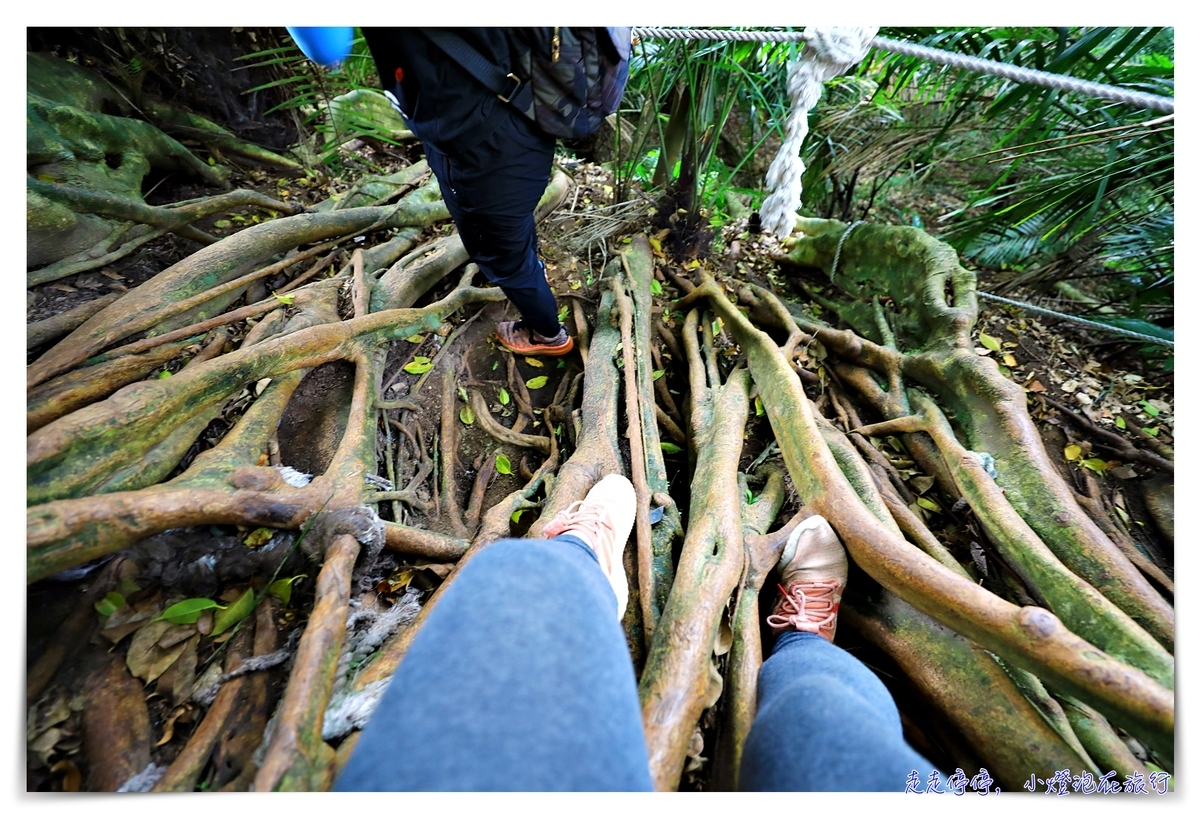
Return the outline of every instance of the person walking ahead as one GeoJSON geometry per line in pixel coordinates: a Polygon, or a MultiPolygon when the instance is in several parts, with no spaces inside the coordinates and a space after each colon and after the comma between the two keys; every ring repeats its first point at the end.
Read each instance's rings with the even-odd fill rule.
{"type": "MultiPolygon", "coordinates": [[[[558,306],[539,256],[534,210],[549,181],[556,140],[460,64],[462,51],[491,71],[500,70],[517,83],[513,70],[526,30],[510,28],[363,28],[363,33],[374,60],[384,92],[423,143],[425,154],[467,252],[489,281],[499,286],[521,314],[520,320],[499,322],[494,337],[503,346],[519,354],[563,356],[571,351],[575,343],[558,317],[558,306]],[[456,46],[455,57],[445,50],[456,46]]],[[[327,67],[342,61],[350,51],[352,28],[288,28],[294,39],[309,58],[327,67]]],[[[620,48],[611,40],[602,44],[619,57],[620,48]]]]}

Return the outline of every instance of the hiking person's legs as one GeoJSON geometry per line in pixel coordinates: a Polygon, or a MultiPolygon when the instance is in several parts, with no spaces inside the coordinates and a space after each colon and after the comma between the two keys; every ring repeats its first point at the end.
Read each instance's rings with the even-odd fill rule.
{"type": "Polygon", "coordinates": [[[539,257],[534,211],[549,182],[555,140],[538,130],[535,124],[504,106],[493,115],[503,118],[492,134],[474,146],[450,155],[427,143],[426,156],[438,180],[445,201],[466,248],[487,279],[502,288],[530,328],[544,337],[553,337],[560,332],[556,301],[548,283],[539,257]]]}
{"type": "MultiPolygon", "coordinates": [[[[617,547],[598,545],[597,529],[607,524],[586,501],[573,514],[561,515],[547,529],[550,540],[501,540],[483,549],[467,563],[429,613],[334,788],[338,790],[649,790],[651,783],[633,668],[617,615],[621,591],[607,577],[605,567],[623,571],[620,559],[630,528],[609,537],[617,547]]],[[[625,480],[615,496],[630,508],[620,514],[633,524],[632,489],[625,480]]],[[[610,489],[623,479],[597,483],[610,489]]]]}

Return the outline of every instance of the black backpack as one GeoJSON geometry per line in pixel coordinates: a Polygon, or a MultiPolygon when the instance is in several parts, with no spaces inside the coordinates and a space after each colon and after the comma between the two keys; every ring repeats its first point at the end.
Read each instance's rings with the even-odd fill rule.
{"type": "Polygon", "coordinates": [[[580,27],[514,28],[512,37],[513,65],[508,70],[489,61],[451,29],[424,29],[422,33],[485,87],[533,121],[548,135],[568,140],[579,140],[596,132],[604,118],[617,110],[628,77],[631,28],[580,27]]]}

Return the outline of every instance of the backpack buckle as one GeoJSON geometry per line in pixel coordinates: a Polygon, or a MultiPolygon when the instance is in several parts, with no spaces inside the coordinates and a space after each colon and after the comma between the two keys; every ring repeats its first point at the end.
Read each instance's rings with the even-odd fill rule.
{"type": "Polygon", "coordinates": [[[513,82],[512,87],[506,93],[497,94],[498,98],[508,104],[521,88],[522,81],[512,73],[508,73],[505,77],[513,82]]]}

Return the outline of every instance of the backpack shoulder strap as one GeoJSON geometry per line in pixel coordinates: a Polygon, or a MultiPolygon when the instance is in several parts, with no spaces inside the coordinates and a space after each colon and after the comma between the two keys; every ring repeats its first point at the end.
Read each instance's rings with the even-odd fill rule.
{"type": "Polygon", "coordinates": [[[528,84],[511,73],[506,73],[499,67],[489,61],[459,35],[448,29],[424,28],[422,33],[486,88],[503,101],[513,105],[520,109],[526,106],[528,95],[532,93],[528,84]]]}

